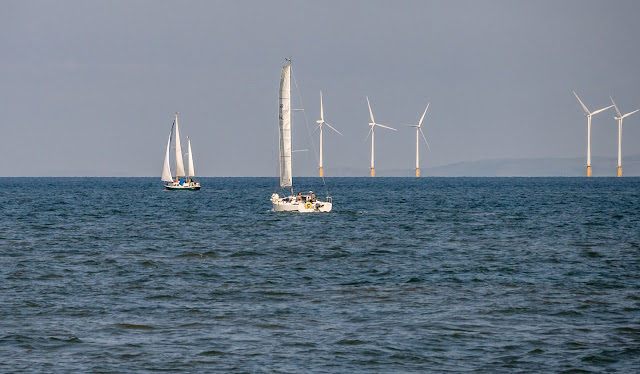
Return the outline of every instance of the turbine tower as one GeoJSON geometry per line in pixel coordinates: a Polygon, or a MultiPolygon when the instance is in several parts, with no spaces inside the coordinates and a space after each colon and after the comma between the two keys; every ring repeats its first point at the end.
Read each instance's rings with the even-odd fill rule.
{"type": "Polygon", "coordinates": [[[374,130],[375,126],[377,126],[391,130],[398,131],[394,128],[390,127],[376,123],[373,116],[369,100],[367,95],[367,101],[369,109],[371,121],[369,124],[370,130],[367,136],[371,135],[371,172],[370,176],[375,177],[374,154],[374,134],[375,134],[374,130]]]}
{"type": "Polygon", "coordinates": [[[622,153],[621,151],[622,143],[621,139],[622,135],[622,127],[623,119],[639,111],[640,109],[628,113],[624,115],[621,114],[618,108],[610,95],[611,100],[616,111],[619,117],[614,117],[614,119],[618,120],[618,161],[617,176],[622,178],[622,172],[621,159],[622,153]]]}
{"type": "Polygon", "coordinates": [[[572,91],[582,106],[588,119],[587,124],[587,177],[591,177],[591,121],[591,117],[596,114],[613,107],[613,105],[591,112],[587,108],[575,92],[576,91],[572,91]]]}
{"type": "Polygon", "coordinates": [[[424,112],[418,124],[416,125],[409,125],[412,127],[416,128],[416,173],[415,171],[416,177],[420,177],[419,160],[419,136],[422,135],[422,137],[428,148],[429,150],[430,148],[428,142],[421,128],[421,125],[423,121],[427,111],[430,103],[428,103],[424,112]]]}
{"type": "Polygon", "coordinates": [[[319,128],[319,177],[323,177],[323,138],[322,125],[326,125],[333,130],[342,136],[342,134],[328,123],[324,121],[323,114],[323,108],[322,93],[320,90],[320,120],[317,120],[318,125],[316,129],[317,131],[319,128]]]}

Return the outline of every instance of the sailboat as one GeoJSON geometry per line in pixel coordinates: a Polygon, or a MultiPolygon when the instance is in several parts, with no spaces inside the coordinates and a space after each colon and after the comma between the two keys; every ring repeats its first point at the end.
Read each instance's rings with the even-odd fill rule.
{"type": "Polygon", "coordinates": [[[271,197],[272,206],[274,211],[307,212],[329,212],[332,208],[332,198],[327,196],[325,202],[318,199],[312,191],[304,195],[300,193],[294,195],[292,172],[292,149],[291,126],[291,60],[287,58],[288,64],[282,67],[279,95],[279,166],[280,186],[283,190],[283,197],[274,192],[271,197]]]}
{"type": "Polygon", "coordinates": [[[195,176],[194,166],[190,138],[187,136],[188,150],[188,173],[185,175],[183,157],[180,139],[178,120],[177,114],[176,112],[174,121],[171,128],[166,150],[165,158],[163,168],[161,179],[164,183],[164,187],[169,190],[200,190],[200,183],[193,180],[195,176]],[[170,145],[175,130],[175,159],[176,175],[173,179],[170,167],[170,145]]]}

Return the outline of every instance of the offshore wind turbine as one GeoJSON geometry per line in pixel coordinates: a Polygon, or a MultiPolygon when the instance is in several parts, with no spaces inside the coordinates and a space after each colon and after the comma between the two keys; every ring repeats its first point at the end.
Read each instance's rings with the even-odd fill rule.
{"type": "Polygon", "coordinates": [[[621,154],[622,156],[621,148],[622,144],[621,140],[622,134],[622,127],[623,119],[639,111],[640,109],[628,113],[624,115],[621,114],[618,108],[610,95],[611,100],[616,111],[619,117],[614,117],[614,119],[618,120],[618,157],[618,161],[617,176],[622,178],[621,154]]]}
{"type": "Polygon", "coordinates": [[[591,177],[591,121],[591,117],[596,114],[604,111],[614,106],[613,105],[591,112],[588,109],[575,92],[576,91],[572,91],[582,106],[588,119],[587,124],[587,177],[591,177]]]}
{"type": "Polygon", "coordinates": [[[425,137],[421,127],[421,125],[423,121],[427,111],[430,104],[431,103],[428,103],[424,112],[422,116],[417,125],[409,125],[412,127],[416,128],[416,173],[415,171],[416,177],[420,177],[419,160],[419,135],[422,135],[422,137],[428,148],[429,149],[430,149],[429,144],[425,137]]]}
{"type": "Polygon", "coordinates": [[[323,177],[323,134],[322,130],[323,124],[327,126],[342,136],[342,134],[336,129],[326,122],[324,121],[323,112],[323,106],[322,93],[320,90],[320,120],[317,120],[318,125],[316,129],[317,131],[319,128],[319,177],[323,177]]]}
{"type": "Polygon", "coordinates": [[[375,126],[377,126],[391,130],[398,131],[394,128],[390,127],[380,124],[376,123],[373,116],[369,100],[367,95],[367,100],[371,121],[369,124],[370,130],[367,136],[371,135],[371,172],[370,176],[375,177],[374,154],[374,142],[375,126]]]}

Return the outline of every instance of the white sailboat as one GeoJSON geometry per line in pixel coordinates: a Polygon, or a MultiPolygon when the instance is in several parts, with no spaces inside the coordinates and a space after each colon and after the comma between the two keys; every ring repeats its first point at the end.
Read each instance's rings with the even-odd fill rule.
{"type": "Polygon", "coordinates": [[[283,196],[282,197],[277,193],[272,194],[271,199],[273,211],[310,212],[329,212],[332,208],[332,199],[329,195],[324,202],[318,199],[312,191],[304,195],[300,193],[294,196],[292,180],[292,153],[291,122],[291,61],[287,60],[288,64],[283,66],[281,74],[279,96],[279,162],[280,186],[283,190],[283,196]]]}
{"type": "Polygon", "coordinates": [[[172,125],[167,145],[161,180],[165,182],[164,187],[169,190],[200,190],[200,183],[193,180],[195,176],[193,157],[191,149],[191,144],[188,136],[188,174],[185,173],[184,168],[183,156],[181,146],[178,121],[177,113],[176,112],[174,121],[172,125]],[[175,153],[176,175],[174,179],[172,176],[170,165],[170,145],[175,130],[175,153]]]}

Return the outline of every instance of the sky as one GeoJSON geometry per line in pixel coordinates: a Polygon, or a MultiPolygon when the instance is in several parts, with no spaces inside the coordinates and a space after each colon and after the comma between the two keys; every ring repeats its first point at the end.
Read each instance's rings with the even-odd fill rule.
{"type": "MultiPolygon", "coordinates": [[[[591,111],[610,105],[610,94],[624,114],[640,107],[640,1],[543,1],[355,1],[139,1],[4,1],[0,4],[0,106],[2,113],[0,144],[0,176],[159,176],[174,112],[179,112],[181,135],[190,135],[198,176],[275,176],[277,172],[277,97],[281,65],[291,56],[295,81],[293,106],[305,110],[294,114],[293,148],[310,151],[294,153],[294,175],[316,175],[317,134],[310,135],[319,116],[319,91],[323,91],[325,120],[345,135],[324,131],[324,167],[326,176],[369,175],[368,95],[376,121],[399,130],[376,130],[376,175],[385,176],[383,171],[405,169],[410,177],[415,167],[415,130],[404,125],[417,123],[427,103],[431,103],[422,126],[431,150],[421,143],[421,169],[460,162],[499,159],[584,157],[586,163],[586,118],[572,91],[576,91],[591,111]]],[[[617,125],[612,110],[593,116],[592,156],[617,156],[617,125]]],[[[640,154],[640,114],[624,119],[623,154],[640,154]]]]}

